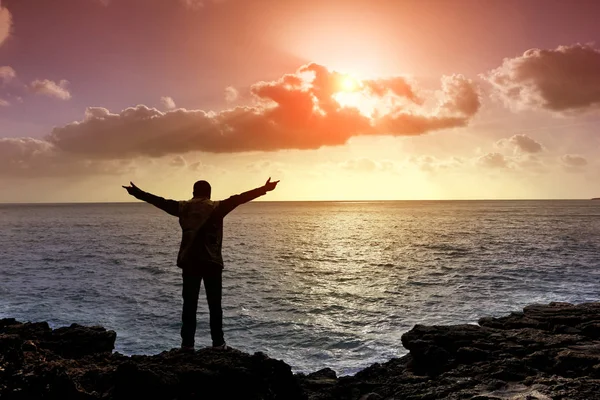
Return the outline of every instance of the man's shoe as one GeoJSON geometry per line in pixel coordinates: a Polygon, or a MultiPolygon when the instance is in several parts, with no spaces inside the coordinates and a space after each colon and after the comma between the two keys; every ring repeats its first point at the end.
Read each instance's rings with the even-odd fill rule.
{"type": "Polygon", "coordinates": [[[180,349],[181,352],[190,353],[194,352],[194,346],[184,346],[182,345],[180,349]]]}
{"type": "Polygon", "coordinates": [[[223,350],[228,350],[228,347],[225,341],[223,344],[216,346],[213,345],[212,348],[216,350],[225,351],[223,350]]]}

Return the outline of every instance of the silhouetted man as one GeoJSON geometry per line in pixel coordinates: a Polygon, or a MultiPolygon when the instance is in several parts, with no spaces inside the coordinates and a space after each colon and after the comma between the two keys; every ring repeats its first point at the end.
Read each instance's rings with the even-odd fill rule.
{"type": "Polygon", "coordinates": [[[183,283],[183,305],[181,334],[182,340],[181,347],[185,350],[193,350],[196,327],[196,316],[200,286],[203,279],[209,308],[212,344],[214,348],[227,349],[222,329],[222,309],[221,305],[223,260],[221,251],[222,247],[223,218],[238,206],[274,190],[279,181],[271,182],[270,177],[264,186],[228,198],[222,201],[211,201],[211,184],[202,180],[194,184],[192,199],[187,201],[168,200],[143,191],[130,182],[131,186],[123,186],[130,195],[149,203],[178,218],[182,231],[182,238],[177,260],[178,267],[182,269],[183,283]]]}

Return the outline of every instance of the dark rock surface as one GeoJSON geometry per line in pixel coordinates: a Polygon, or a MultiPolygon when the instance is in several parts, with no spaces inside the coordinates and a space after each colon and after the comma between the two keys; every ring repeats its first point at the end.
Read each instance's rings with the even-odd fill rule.
{"type": "Polygon", "coordinates": [[[272,359],[261,353],[251,355],[232,349],[225,351],[203,349],[189,354],[175,350],[152,356],[124,356],[113,351],[116,333],[100,327],[83,327],[78,325],[52,330],[47,323],[20,323],[12,319],[0,320],[0,399],[279,399],[346,399],[351,400],[408,399],[471,399],[476,400],[509,399],[537,400],[558,399],[600,399],[600,303],[579,304],[553,303],[526,307],[523,311],[499,318],[481,318],[479,325],[427,326],[418,325],[402,336],[402,343],[410,352],[407,356],[371,366],[353,376],[339,377],[329,368],[306,375],[302,374],[293,375],[289,366],[282,361],[272,359]]]}

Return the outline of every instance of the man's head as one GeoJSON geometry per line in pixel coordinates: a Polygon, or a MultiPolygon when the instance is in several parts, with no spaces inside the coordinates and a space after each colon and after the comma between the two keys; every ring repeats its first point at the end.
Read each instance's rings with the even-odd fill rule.
{"type": "Polygon", "coordinates": [[[206,198],[210,199],[211,195],[211,188],[210,184],[206,181],[202,180],[195,182],[193,189],[193,197],[198,198],[206,198]]]}

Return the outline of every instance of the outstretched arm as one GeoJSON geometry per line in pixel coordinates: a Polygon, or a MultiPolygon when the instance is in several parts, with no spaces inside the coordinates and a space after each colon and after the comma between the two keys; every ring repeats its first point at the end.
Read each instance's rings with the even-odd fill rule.
{"type": "Polygon", "coordinates": [[[127,191],[131,195],[140,200],[144,201],[153,205],[157,207],[171,215],[178,217],[179,215],[179,202],[172,200],[165,199],[163,198],[144,191],[140,189],[135,185],[131,181],[130,183],[131,186],[123,186],[127,191]]]}
{"type": "Polygon", "coordinates": [[[227,199],[220,202],[218,209],[219,212],[223,217],[233,210],[238,206],[242,204],[253,200],[275,189],[279,181],[271,182],[271,178],[269,178],[266,183],[262,186],[252,190],[236,195],[232,196],[227,199]]]}

